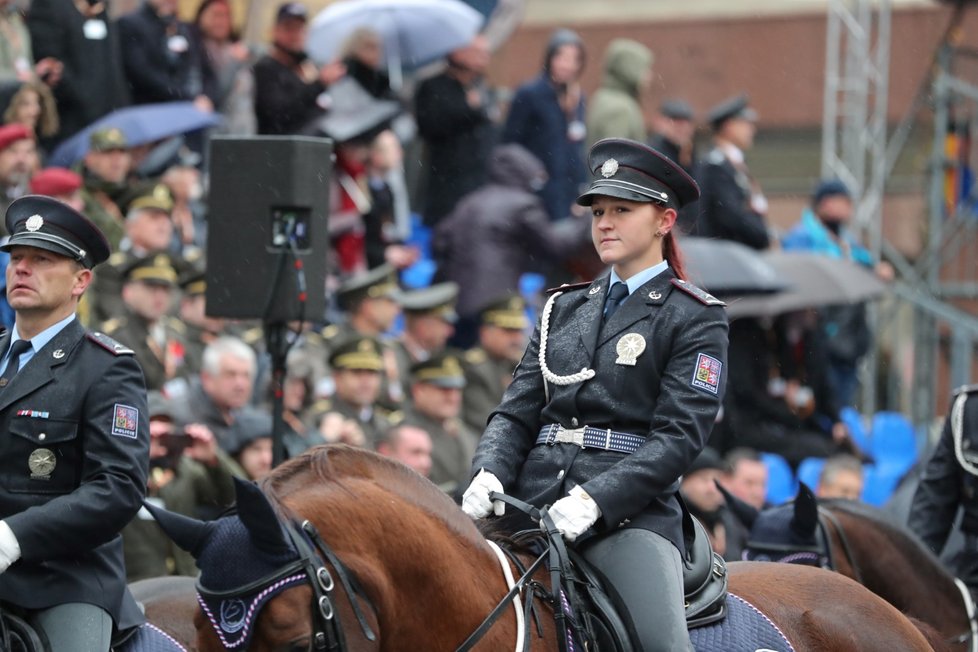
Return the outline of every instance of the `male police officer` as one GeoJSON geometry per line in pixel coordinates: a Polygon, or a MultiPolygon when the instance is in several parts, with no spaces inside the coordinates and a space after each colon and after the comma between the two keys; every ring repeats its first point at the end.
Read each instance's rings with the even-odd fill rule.
{"type": "Polygon", "coordinates": [[[941,554],[954,523],[959,506],[963,507],[963,516],[960,527],[965,539],[964,548],[952,562],[953,570],[969,588],[973,595],[978,595],[978,503],[975,499],[978,494],[978,402],[974,398],[978,390],[978,385],[970,385],[957,391],[937,446],[924,471],[913,500],[908,521],[909,526],[935,554],[941,554]]]}
{"type": "Polygon", "coordinates": [[[48,197],[26,196],[10,204],[4,221],[11,238],[1,248],[11,254],[6,273],[8,301],[17,314],[14,330],[0,339],[0,478],[0,601],[23,610],[37,628],[44,632],[52,650],[108,651],[113,628],[124,629],[142,623],[142,615],[126,587],[120,530],[138,511],[146,488],[149,441],[143,375],[130,350],[100,333],[87,333],[75,316],[78,301],[91,282],[93,267],[109,258],[109,244],[94,223],[64,204],[48,197]]]}

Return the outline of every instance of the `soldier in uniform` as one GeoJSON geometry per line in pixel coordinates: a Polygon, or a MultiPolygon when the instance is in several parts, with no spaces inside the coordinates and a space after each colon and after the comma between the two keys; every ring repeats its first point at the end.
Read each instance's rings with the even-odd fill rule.
{"type": "Polygon", "coordinates": [[[529,321],[526,315],[526,303],[519,294],[509,294],[488,304],[480,313],[479,346],[466,351],[463,357],[466,385],[463,394],[462,412],[465,423],[476,432],[481,432],[485,427],[489,415],[499,403],[512,378],[513,372],[520,360],[526,345],[529,321]]]}
{"type": "Polygon", "coordinates": [[[771,239],[766,221],[768,203],[759,185],[751,175],[745,161],[745,153],[753,144],[757,114],[749,106],[747,97],[743,95],[727,100],[713,108],[708,115],[714,138],[714,146],[698,169],[697,179],[702,189],[696,233],[701,236],[733,240],[759,250],[769,247],[771,239]]]}
{"type": "Polygon", "coordinates": [[[329,359],[335,390],[329,407],[317,420],[320,430],[328,442],[342,441],[350,444],[373,449],[382,438],[391,424],[377,405],[381,387],[383,366],[382,345],[376,338],[355,335],[337,343],[329,359]]]}
{"type": "Polygon", "coordinates": [[[722,303],[686,281],[673,229],[679,208],[698,198],[698,186],[678,165],[645,144],[622,139],[605,139],[595,144],[588,157],[594,180],[577,202],[592,209],[592,238],[601,260],[613,270],[590,283],[563,286],[552,293],[513,380],[485,430],[473,462],[471,483],[463,497],[463,509],[475,518],[505,511],[503,503],[490,501],[490,491],[506,492],[540,507],[548,505],[556,527],[605,576],[620,595],[637,634],[636,648],[649,652],[691,650],[684,615],[683,566],[687,536],[682,505],[677,496],[680,478],[707,443],[724,392],[728,325],[722,303]]]}
{"type": "Polygon", "coordinates": [[[78,301],[91,282],[93,267],[109,258],[109,243],[93,223],[63,203],[47,197],[26,196],[10,204],[4,222],[11,237],[1,248],[11,256],[6,272],[8,301],[16,313],[15,328],[0,339],[0,427],[4,433],[0,456],[0,601],[22,611],[45,635],[52,650],[109,651],[111,633],[143,623],[143,616],[127,589],[120,531],[138,511],[146,489],[149,443],[145,390],[141,370],[130,349],[99,333],[87,333],[75,316],[78,301]]]}
{"type": "Polygon", "coordinates": [[[132,163],[132,156],[125,136],[119,128],[103,128],[92,132],[89,141],[89,150],[85,156],[82,168],[84,183],[83,197],[85,202],[84,211],[106,236],[113,251],[117,251],[124,236],[124,209],[120,204],[129,189],[128,181],[132,163]]]}
{"type": "Polygon", "coordinates": [[[978,392],[978,384],[959,388],[956,392],[939,441],[924,469],[923,475],[915,493],[907,524],[936,555],[940,555],[948,539],[960,506],[963,513],[960,527],[964,537],[964,547],[950,563],[951,568],[969,588],[973,596],[978,597],[978,485],[978,401],[974,398],[978,392]]]}
{"type": "Polygon", "coordinates": [[[184,328],[184,375],[191,376],[200,373],[204,348],[224,333],[225,324],[224,319],[206,316],[206,281],[204,269],[187,269],[184,274],[177,278],[181,292],[179,311],[180,320],[184,328]]]}
{"type": "Polygon", "coordinates": [[[454,497],[469,478],[469,469],[478,439],[478,433],[468,428],[461,419],[462,391],[465,385],[465,378],[459,357],[450,353],[442,352],[412,366],[411,403],[404,413],[403,424],[418,426],[428,433],[432,442],[432,465],[429,477],[432,482],[454,497]]]}
{"type": "Polygon", "coordinates": [[[459,289],[455,282],[443,282],[424,288],[406,292],[401,297],[401,305],[404,315],[404,330],[398,339],[394,341],[393,346],[403,387],[409,387],[411,382],[410,370],[413,365],[445,350],[448,341],[454,333],[454,327],[459,318],[455,310],[459,289]]]}
{"type": "Polygon", "coordinates": [[[185,375],[184,364],[184,324],[167,314],[171,305],[177,277],[168,253],[156,253],[133,261],[125,271],[125,279],[122,291],[125,313],[104,323],[103,331],[133,349],[145,375],[147,389],[161,391],[169,381],[185,375]]]}
{"type": "Polygon", "coordinates": [[[135,260],[155,251],[169,250],[173,235],[173,226],[170,215],[173,207],[173,201],[168,189],[162,184],[140,186],[124,197],[123,204],[127,209],[124,226],[125,234],[119,250],[111,255],[106,265],[99,269],[93,287],[91,313],[94,323],[101,323],[121,314],[124,310],[121,294],[125,271],[135,260]]]}

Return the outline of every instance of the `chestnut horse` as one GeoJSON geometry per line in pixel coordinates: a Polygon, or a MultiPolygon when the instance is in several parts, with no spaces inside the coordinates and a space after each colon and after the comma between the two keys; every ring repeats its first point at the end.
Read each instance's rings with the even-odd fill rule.
{"type": "MultiPolygon", "coordinates": [[[[154,514],[176,543],[194,554],[202,571],[198,584],[197,645],[202,652],[235,649],[263,651],[326,650],[432,652],[455,651],[506,596],[512,577],[505,579],[503,569],[518,577],[520,572],[484,538],[476,524],[434,485],[400,464],[370,452],[341,445],[319,446],[273,470],[260,488],[238,481],[238,514],[208,524],[154,509],[154,514]]],[[[910,620],[873,593],[841,575],[818,569],[772,564],[738,563],[730,567],[729,591],[752,603],[773,622],[795,650],[859,650],[863,652],[921,652],[945,648],[932,646],[910,620]]],[[[497,651],[520,648],[517,639],[523,630],[530,650],[558,650],[549,604],[540,604],[520,628],[520,611],[509,604],[473,649],[497,651]]],[[[548,575],[545,569],[538,574],[544,584],[548,575]]]]}
{"type": "MultiPolygon", "coordinates": [[[[836,500],[819,501],[808,486],[801,482],[798,495],[793,502],[760,512],[737,501],[733,509],[752,532],[743,559],[762,561],[786,561],[829,568],[857,581],[905,613],[935,628],[958,651],[978,652],[978,637],[974,636],[966,602],[954,578],[920,540],[908,530],[893,524],[872,508],[852,501],[836,500]]],[[[728,503],[737,500],[727,495],[728,503]]]]}

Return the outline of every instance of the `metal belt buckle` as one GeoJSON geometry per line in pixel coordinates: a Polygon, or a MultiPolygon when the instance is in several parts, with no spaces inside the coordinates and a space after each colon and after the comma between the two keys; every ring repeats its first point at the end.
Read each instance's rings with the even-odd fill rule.
{"type": "Polygon", "coordinates": [[[584,441],[585,427],[571,429],[561,428],[557,435],[555,441],[565,443],[571,443],[583,448],[584,446],[584,441]]]}

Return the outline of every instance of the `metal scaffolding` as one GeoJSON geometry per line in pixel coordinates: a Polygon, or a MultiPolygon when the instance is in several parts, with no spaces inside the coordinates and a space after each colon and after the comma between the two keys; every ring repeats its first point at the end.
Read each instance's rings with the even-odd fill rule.
{"type": "Polygon", "coordinates": [[[891,261],[900,276],[891,301],[876,312],[875,320],[878,344],[889,335],[889,378],[881,378],[880,347],[867,357],[863,379],[863,410],[869,414],[877,409],[877,388],[900,386],[913,421],[922,430],[944,409],[937,404],[941,355],[947,360],[951,386],[972,382],[972,363],[978,336],[978,318],[955,303],[961,299],[978,299],[978,238],[977,194],[972,190],[968,144],[978,116],[978,88],[957,73],[964,62],[970,62],[969,78],[974,79],[978,66],[978,52],[958,47],[961,26],[969,0],[956,0],[927,76],[901,122],[888,137],[886,122],[891,3],[887,0],[829,0],[823,129],[822,174],[844,180],[854,192],[854,227],[874,254],[891,261]],[[927,230],[924,251],[914,260],[908,259],[882,237],[882,202],[887,180],[912,130],[923,122],[920,115],[927,110],[933,117],[932,151],[929,160],[927,198],[927,230]],[[909,379],[900,374],[910,368],[909,379]]]}

